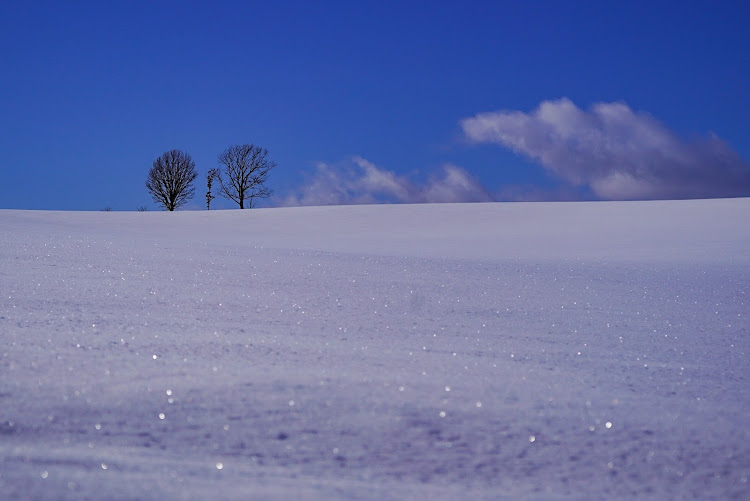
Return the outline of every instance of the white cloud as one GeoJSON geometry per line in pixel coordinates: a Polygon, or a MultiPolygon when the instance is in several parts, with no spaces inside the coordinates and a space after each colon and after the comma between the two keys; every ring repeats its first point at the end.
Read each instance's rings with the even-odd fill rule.
{"type": "Polygon", "coordinates": [[[443,166],[440,171],[421,184],[414,183],[404,176],[399,176],[395,172],[383,169],[363,158],[356,156],[343,165],[333,166],[323,163],[318,164],[313,178],[295,193],[276,201],[280,205],[288,206],[311,205],[333,205],[383,203],[433,203],[456,202],[485,202],[494,200],[489,192],[472,176],[462,168],[448,164],[443,166]]]}
{"type": "Polygon", "coordinates": [[[588,190],[573,187],[569,185],[550,187],[544,187],[526,184],[528,185],[506,185],[497,193],[497,201],[518,202],[559,201],[582,201],[595,199],[588,190]]]}
{"type": "Polygon", "coordinates": [[[414,201],[426,203],[449,203],[472,202],[488,202],[493,200],[492,196],[478,181],[465,170],[452,164],[447,164],[442,167],[442,171],[439,175],[432,177],[428,183],[421,187],[414,201]]]}
{"type": "Polygon", "coordinates": [[[480,114],[460,121],[465,137],[475,143],[496,143],[537,161],[549,171],[575,186],[587,186],[600,198],[613,199],[700,198],[750,195],[750,165],[717,136],[691,141],[683,140],[648,114],[631,110],[625,103],[598,103],[585,112],[568,99],[544,101],[533,112],[501,111],[480,114]]]}

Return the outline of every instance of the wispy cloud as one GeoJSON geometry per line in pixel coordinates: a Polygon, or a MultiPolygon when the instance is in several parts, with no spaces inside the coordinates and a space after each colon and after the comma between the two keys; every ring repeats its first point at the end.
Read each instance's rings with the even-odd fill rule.
{"type": "Polygon", "coordinates": [[[588,186],[596,196],[606,199],[696,198],[750,196],[750,165],[716,135],[689,141],[682,139],[648,114],[631,110],[625,103],[599,103],[586,110],[580,109],[568,98],[554,101],[544,101],[533,112],[505,111],[482,113],[459,122],[466,137],[474,143],[496,143],[537,161],[549,171],[575,186],[588,186]]]}
{"type": "Polygon", "coordinates": [[[585,201],[596,200],[597,198],[593,196],[588,188],[576,188],[569,185],[565,185],[552,187],[543,187],[530,184],[522,185],[511,185],[509,184],[502,187],[497,194],[497,200],[507,202],[541,202],[564,201],[585,201]]]}
{"type": "Polygon", "coordinates": [[[329,164],[319,163],[311,180],[295,193],[277,200],[277,204],[285,206],[366,204],[373,203],[434,203],[457,202],[485,202],[494,200],[491,194],[472,176],[465,169],[449,164],[445,165],[424,183],[416,183],[391,171],[381,168],[361,157],[354,157],[342,165],[333,166],[329,164]]]}

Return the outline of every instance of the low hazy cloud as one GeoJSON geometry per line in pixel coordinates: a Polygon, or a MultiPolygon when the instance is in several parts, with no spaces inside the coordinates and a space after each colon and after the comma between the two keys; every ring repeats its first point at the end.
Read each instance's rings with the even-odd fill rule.
{"type": "Polygon", "coordinates": [[[533,112],[507,111],[484,113],[460,121],[466,138],[475,143],[496,143],[539,162],[546,169],[574,186],[587,187],[598,197],[605,199],[637,199],[726,197],[750,195],[750,165],[716,135],[685,141],[645,112],[635,112],[623,103],[599,103],[586,110],[580,109],[567,98],[555,101],[544,101],[533,112]]]}
{"type": "Polygon", "coordinates": [[[472,176],[465,169],[449,164],[444,166],[424,183],[416,183],[391,171],[381,168],[361,157],[355,157],[343,165],[333,165],[319,163],[313,176],[298,192],[278,200],[277,204],[287,206],[364,204],[379,203],[435,203],[458,202],[484,202],[494,200],[489,192],[472,176]]]}

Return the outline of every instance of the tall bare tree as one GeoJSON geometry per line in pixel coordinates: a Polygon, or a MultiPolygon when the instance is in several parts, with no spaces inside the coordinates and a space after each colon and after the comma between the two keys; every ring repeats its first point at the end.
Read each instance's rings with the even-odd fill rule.
{"type": "Polygon", "coordinates": [[[276,163],[268,159],[268,150],[251,144],[229,146],[218,158],[219,163],[224,166],[224,175],[218,177],[220,185],[220,194],[238,204],[241,209],[254,207],[258,199],[270,197],[272,191],[265,185],[270,171],[276,167],[276,163]]]}
{"type": "Polygon", "coordinates": [[[207,181],[207,191],[206,196],[207,210],[210,210],[210,206],[211,202],[215,197],[212,193],[212,189],[213,181],[220,176],[220,170],[217,168],[213,168],[208,171],[206,179],[207,181]]]}
{"type": "Polygon", "coordinates": [[[194,193],[193,181],[197,178],[195,163],[187,153],[175,149],[164,153],[154,161],[147,178],[146,187],[151,194],[154,202],[163,206],[166,210],[173,211],[184,204],[193,197],[194,193]]]}

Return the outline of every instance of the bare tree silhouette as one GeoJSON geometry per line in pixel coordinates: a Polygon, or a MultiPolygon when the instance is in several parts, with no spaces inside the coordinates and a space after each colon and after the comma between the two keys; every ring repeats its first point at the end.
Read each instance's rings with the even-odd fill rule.
{"type": "Polygon", "coordinates": [[[154,202],[163,206],[166,210],[173,211],[184,204],[193,197],[194,193],[193,181],[197,178],[195,163],[187,153],[174,149],[163,154],[155,160],[147,178],[146,187],[151,194],[154,202]]]}
{"type": "Polygon", "coordinates": [[[251,144],[229,146],[218,158],[219,163],[224,166],[224,175],[218,176],[220,187],[220,194],[238,204],[241,209],[254,207],[257,199],[270,197],[272,191],[265,185],[270,171],[276,166],[275,162],[268,159],[268,150],[251,144]]]}

